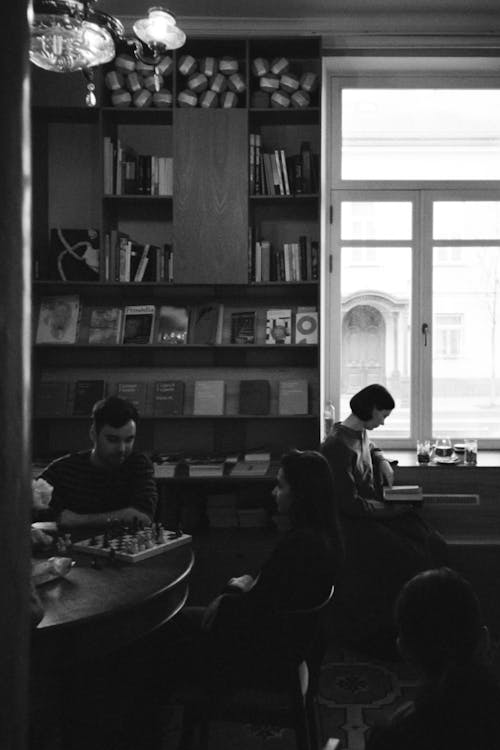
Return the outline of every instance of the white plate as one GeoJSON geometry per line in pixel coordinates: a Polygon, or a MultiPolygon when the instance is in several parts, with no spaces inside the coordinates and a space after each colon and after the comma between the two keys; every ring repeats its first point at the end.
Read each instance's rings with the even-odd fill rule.
{"type": "Polygon", "coordinates": [[[436,457],[434,460],[435,463],[445,465],[456,464],[460,462],[460,458],[456,456],[454,457],[436,457]]]}

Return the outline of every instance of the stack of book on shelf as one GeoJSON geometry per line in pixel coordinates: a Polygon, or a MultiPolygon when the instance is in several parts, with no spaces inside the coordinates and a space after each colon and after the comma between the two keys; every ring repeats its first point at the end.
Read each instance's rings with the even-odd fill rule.
{"type": "Polygon", "coordinates": [[[300,235],[297,242],[284,243],[281,247],[273,247],[267,239],[261,239],[254,242],[249,260],[249,280],[257,283],[273,281],[290,282],[313,281],[319,279],[319,243],[315,240],[311,241],[306,235],[300,235]]]}
{"type": "Polygon", "coordinates": [[[206,511],[210,527],[237,527],[239,524],[236,507],[236,496],[232,493],[211,495],[207,496],[206,511]]]}
{"type": "Polygon", "coordinates": [[[118,138],[115,142],[110,136],[105,136],[103,145],[104,151],[103,165],[104,169],[104,195],[138,195],[173,196],[173,158],[168,156],[138,154],[132,147],[126,145],[118,138]]]}
{"type": "Polygon", "coordinates": [[[211,457],[209,458],[192,458],[187,460],[187,464],[189,469],[189,477],[216,477],[223,476],[225,464],[225,457],[211,457]]]}
{"type": "Polygon", "coordinates": [[[178,456],[174,457],[167,455],[157,454],[154,458],[153,464],[154,468],[154,478],[173,478],[175,475],[176,469],[178,462],[178,456]]]}
{"type": "Polygon", "coordinates": [[[265,476],[269,469],[271,462],[271,456],[269,452],[255,452],[251,453],[245,453],[242,458],[243,459],[238,460],[231,472],[231,476],[237,477],[240,476],[265,476]]]}
{"type": "Polygon", "coordinates": [[[383,492],[384,501],[394,503],[400,503],[421,504],[423,500],[423,495],[422,488],[417,485],[396,485],[392,487],[384,487],[383,492]]]}
{"type": "Polygon", "coordinates": [[[286,196],[317,193],[319,184],[318,179],[318,155],[313,153],[310,142],[302,141],[300,149],[300,153],[288,156],[283,148],[271,148],[262,143],[262,136],[258,133],[250,133],[249,138],[249,163],[250,195],[286,196]]]}
{"type": "Polygon", "coordinates": [[[127,234],[115,229],[104,235],[103,261],[101,277],[103,281],[110,281],[123,283],[158,282],[173,282],[173,254],[171,245],[167,243],[161,247],[152,243],[142,243],[133,239],[127,234]]]}
{"type": "MultiPolygon", "coordinates": [[[[258,343],[256,339],[257,310],[233,310],[227,314],[227,332],[224,327],[224,304],[218,303],[191,306],[187,305],[127,305],[123,307],[115,305],[83,305],[78,295],[64,295],[41,297],[36,330],[36,344],[78,344],[98,346],[131,345],[149,345],[176,346],[188,344],[192,346],[218,346],[225,342],[236,345],[251,345],[258,343]]],[[[298,306],[294,308],[280,308],[261,311],[266,319],[265,344],[318,344],[318,315],[316,306],[298,306]]]]}

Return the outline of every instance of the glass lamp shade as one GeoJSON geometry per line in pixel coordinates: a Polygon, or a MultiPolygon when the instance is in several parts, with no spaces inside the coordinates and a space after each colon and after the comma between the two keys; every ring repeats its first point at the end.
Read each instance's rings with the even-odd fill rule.
{"type": "Polygon", "coordinates": [[[76,71],[103,64],[111,60],[115,55],[114,35],[119,36],[122,27],[118,21],[104,14],[90,10],[86,2],[81,3],[76,0],[39,0],[35,5],[35,15],[31,27],[31,40],[30,59],[36,65],[50,71],[63,73],[76,71]]]}
{"type": "Polygon", "coordinates": [[[171,50],[181,47],[186,42],[186,34],[177,26],[175,18],[171,13],[160,7],[154,7],[149,9],[147,18],[139,19],[133,26],[133,30],[137,37],[145,44],[153,49],[161,46],[171,50]]]}

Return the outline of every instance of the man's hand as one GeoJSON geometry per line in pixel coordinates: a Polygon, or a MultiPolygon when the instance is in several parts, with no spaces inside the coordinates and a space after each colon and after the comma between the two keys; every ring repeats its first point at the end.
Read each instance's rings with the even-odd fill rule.
{"type": "Polygon", "coordinates": [[[46,480],[40,478],[32,481],[32,501],[33,509],[38,510],[44,510],[48,508],[53,492],[53,486],[49,484],[46,480]]]}
{"type": "Polygon", "coordinates": [[[386,459],[382,459],[379,464],[379,469],[383,484],[389,487],[392,487],[394,479],[394,472],[390,463],[386,459]]]}
{"type": "Polygon", "coordinates": [[[104,527],[113,522],[129,524],[134,522],[134,519],[145,525],[151,525],[152,521],[148,515],[132,507],[128,507],[119,510],[100,513],[88,514],[79,514],[67,509],[63,510],[60,515],[58,522],[60,526],[71,528],[86,526],[100,526],[104,527]]]}
{"type": "Polygon", "coordinates": [[[229,580],[227,586],[238,588],[244,592],[249,591],[256,583],[257,579],[254,579],[250,574],[246,574],[239,577],[234,577],[229,580]]]}
{"type": "Polygon", "coordinates": [[[43,530],[31,527],[31,541],[33,547],[49,547],[52,543],[53,540],[51,536],[43,531],[43,530]]]}
{"type": "Polygon", "coordinates": [[[374,499],[367,499],[366,502],[369,508],[373,510],[380,510],[385,509],[386,505],[382,502],[374,499]]]}

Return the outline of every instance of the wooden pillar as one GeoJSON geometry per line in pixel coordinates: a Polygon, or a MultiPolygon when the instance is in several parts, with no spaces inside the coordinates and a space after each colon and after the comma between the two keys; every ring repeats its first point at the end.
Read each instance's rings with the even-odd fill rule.
{"type": "Polygon", "coordinates": [[[30,501],[30,388],[30,301],[31,185],[29,111],[29,78],[27,0],[16,0],[3,9],[0,43],[0,271],[0,438],[0,747],[4,750],[22,750],[27,747],[28,659],[29,643],[30,501]]]}

